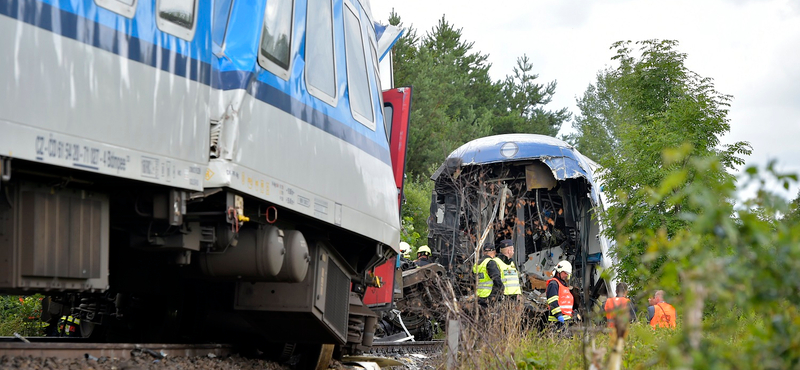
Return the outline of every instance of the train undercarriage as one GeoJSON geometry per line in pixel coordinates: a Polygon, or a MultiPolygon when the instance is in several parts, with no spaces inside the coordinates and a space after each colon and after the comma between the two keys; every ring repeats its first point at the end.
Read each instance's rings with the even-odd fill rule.
{"type": "Polygon", "coordinates": [[[115,342],[197,342],[262,343],[285,357],[304,347],[328,343],[336,345],[339,352],[352,353],[371,345],[377,314],[362,304],[365,289],[376,283],[371,269],[392,257],[394,250],[339,228],[322,226],[311,218],[253,198],[222,189],[194,192],[83,173],[78,178],[71,172],[20,160],[11,161],[3,160],[3,180],[0,184],[0,291],[5,294],[29,295],[40,292],[46,296],[42,318],[54,328],[64,315],[80,319],[79,330],[69,334],[115,342]]]}

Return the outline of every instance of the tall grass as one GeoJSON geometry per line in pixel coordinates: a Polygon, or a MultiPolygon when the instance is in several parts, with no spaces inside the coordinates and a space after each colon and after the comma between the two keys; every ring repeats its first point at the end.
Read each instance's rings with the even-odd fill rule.
{"type": "MultiPolygon", "coordinates": [[[[460,344],[453,369],[607,369],[613,343],[608,329],[603,325],[574,325],[569,329],[570,335],[557,334],[547,326],[523,320],[524,314],[522,305],[504,303],[478,313],[477,319],[471,303],[463,304],[460,319],[461,323],[460,344]]],[[[680,320],[676,329],[652,329],[644,319],[630,324],[624,346],[621,363],[623,369],[672,369],[681,366],[686,355],[674,344],[686,339],[687,334],[680,320]]],[[[758,364],[750,362],[738,362],[737,348],[754,344],[754,340],[748,331],[736,328],[749,326],[761,319],[752,315],[738,316],[737,327],[729,327],[728,313],[720,313],[719,317],[715,316],[706,317],[703,321],[705,343],[718,343],[714,351],[728,351],[730,358],[727,368],[759,368],[758,364]],[[714,330],[722,325],[726,325],[725,330],[714,330]]],[[[436,366],[440,368],[446,368],[447,353],[436,366]]]]}

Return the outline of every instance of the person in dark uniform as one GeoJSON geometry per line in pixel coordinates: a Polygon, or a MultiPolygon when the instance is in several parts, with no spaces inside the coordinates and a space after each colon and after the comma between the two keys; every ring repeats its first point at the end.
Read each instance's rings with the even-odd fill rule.
{"type": "Polygon", "coordinates": [[[473,272],[477,274],[478,284],[476,292],[478,298],[478,302],[483,308],[488,307],[490,303],[495,303],[503,298],[504,288],[501,271],[498,266],[499,259],[496,256],[495,246],[491,242],[483,244],[483,259],[477,264],[473,266],[473,272]]]}
{"type": "Polygon", "coordinates": [[[507,298],[519,300],[521,296],[521,290],[518,271],[517,270],[513,259],[514,253],[514,244],[511,239],[501,240],[499,247],[500,251],[498,266],[501,272],[501,276],[503,280],[504,288],[504,294],[507,298]]]}

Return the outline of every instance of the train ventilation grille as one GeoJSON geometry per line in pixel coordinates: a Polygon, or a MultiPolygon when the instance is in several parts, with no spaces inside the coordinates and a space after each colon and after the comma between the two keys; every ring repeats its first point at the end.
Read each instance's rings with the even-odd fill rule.
{"type": "Polygon", "coordinates": [[[330,327],[337,331],[342,337],[346,337],[346,332],[349,304],[349,291],[350,281],[344,271],[342,271],[336,263],[331,263],[329,270],[326,291],[327,300],[325,304],[325,312],[324,316],[330,327]]]}

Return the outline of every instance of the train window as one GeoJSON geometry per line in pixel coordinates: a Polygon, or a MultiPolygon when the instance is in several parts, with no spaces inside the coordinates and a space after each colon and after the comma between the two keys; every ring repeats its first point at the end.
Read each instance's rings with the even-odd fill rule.
{"type": "Polygon", "coordinates": [[[311,94],[331,105],[336,106],[336,81],[334,49],[332,9],[332,0],[308,0],[306,47],[305,51],[306,65],[306,83],[311,94]]]}
{"type": "Polygon", "coordinates": [[[292,0],[271,0],[267,2],[265,10],[264,24],[260,46],[259,63],[263,68],[288,81],[291,52],[291,38],[293,19],[293,11],[294,5],[292,0]]]}
{"type": "Polygon", "coordinates": [[[379,66],[377,54],[377,47],[376,49],[374,38],[370,37],[369,41],[370,41],[371,50],[373,59],[371,60],[373,61],[372,70],[374,74],[373,77],[375,81],[377,89],[375,89],[375,96],[379,103],[379,107],[384,105],[383,99],[382,88],[382,83],[380,79],[379,66]]]}
{"type": "Polygon", "coordinates": [[[384,119],[384,123],[387,139],[387,141],[391,142],[391,133],[393,121],[393,106],[389,103],[384,103],[383,109],[384,119]]]}
{"type": "Polygon", "coordinates": [[[375,130],[374,116],[371,92],[369,88],[368,71],[366,63],[366,58],[360,23],[358,18],[348,3],[347,9],[344,13],[346,54],[349,98],[351,107],[351,111],[355,119],[371,129],[375,130]]]}
{"type": "Polygon", "coordinates": [[[232,7],[232,0],[218,0],[214,2],[213,24],[212,29],[212,39],[215,44],[221,48],[224,43],[227,27],[229,22],[230,14],[232,7]]]}
{"type": "Polygon", "coordinates": [[[157,5],[157,22],[158,28],[165,32],[186,40],[191,40],[194,34],[197,12],[197,0],[158,0],[157,5]]]}
{"type": "Polygon", "coordinates": [[[105,8],[128,18],[133,18],[135,13],[136,5],[136,0],[95,0],[95,3],[99,6],[105,8]]]}

